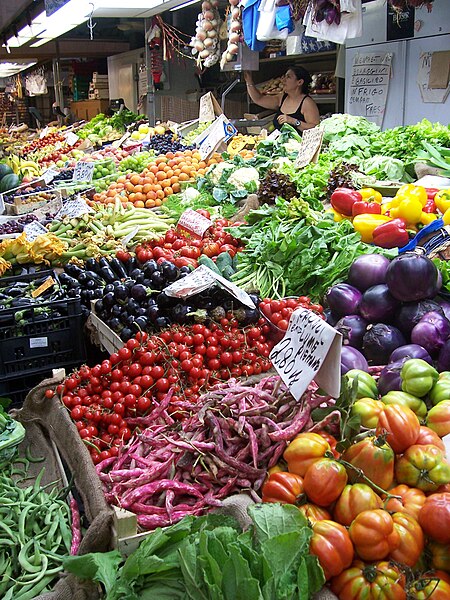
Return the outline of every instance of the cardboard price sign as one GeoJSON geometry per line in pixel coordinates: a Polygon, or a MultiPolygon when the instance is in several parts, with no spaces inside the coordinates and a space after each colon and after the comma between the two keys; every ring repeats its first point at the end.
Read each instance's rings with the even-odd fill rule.
{"type": "Polygon", "coordinates": [[[49,233],[48,231],[43,225],[38,222],[33,222],[24,226],[23,230],[25,234],[28,241],[33,242],[38,236],[49,233]]]}
{"type": "Polygon", "coordinates": [[[75,166],[72,181],[83,182],[90,182],[92,181],[95,164],[92,162],[77,162],[75,166]]]}
{"type": "Polygon", "coordinates": [[[48,289],[56,284],[55,280],[50,276],[44,281],[44,283],[31,293],[31,294],[33,298],[37,298],[38,297],[48,289]]]}
{"type": "Polygon", "coordinates": [[[73,146],[79,140],[79,136],[72,132],[68,132],[65,136],[66,141],[69,146],[73,146]]]}
{"type": "Polygon", "coordinates": [[[199,115],[199,122],[202,123],[212,121],[219,115],[222,114],[221,108],[216,99],[211,92],[209,92],[200,98],[199,115]]]}
{"type": "Polygon", "coordinates": [[[47,184],[51,183],[58,174],[60,172],[55,169],[49,168],[43,173],[41,177],[43,181],[47,184]]]}
{"type": "Polygon", "coordinates": [[[313,312],[299,307],[292,315],[286,335],[272,350],[269,357],[278,373],[296,400],[299,400],[313,379],[331,396],[338,397],[340,392],[340,359],[342,335],[313,312]]]}
{"type": "Polygon", "coordinates": [[[191,209],[187,209],[181,216],[179,220],[177,225],[177,229],[182,230],[192,235],[202,238],[206,232],[213,224],[211,220],[198,213],[197,211],[191,209]]]}
{"type": "Polygon", "coordinates": [[[63,218],[63,217],[67,216],[70,218],[76,218],[84,214],[89,213],[93,211],[81,197],[66,201],[63,206],[55,216],[56,221],[63,218]]]}
{"type": "Polygon", "coordinates": [[[185,277],[171,284],[163,290],[168,296],[178,298],[186,298],[199,293],[209,288],[216,282],[212,275],[212,271],[205,266],[201,265],[185,277]]]}
{"type": "Polygon", "coordinates": [[[295,162],[295,166],[298,168],[302,168],[313,162],[317,162],[321,148],[323,136],[323,130],[317,127],[303,131],[302,141],[298,155],[295,162]]]}
{"type": "Polygon", "coordinates": [[[234,136],[238,131],[225,115],[221,114],[207,129],[194,140],[194,144],[196,144],[203,160],[209,157],[221,144],[226,142],[234,136]]]}

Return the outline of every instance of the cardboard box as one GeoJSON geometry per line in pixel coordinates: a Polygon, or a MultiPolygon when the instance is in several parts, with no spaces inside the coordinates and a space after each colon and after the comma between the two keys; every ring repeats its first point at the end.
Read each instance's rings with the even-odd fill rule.
{"type": "Polygon", "coordinates": [[[93,100],[84,100],[76,102],[72,102],[70,107],[71,111],[75,116],[77,120],[90,120],[96,116],[101,113],[105,113],[108,109],[109,105],[109,101],[105,99],[97,99],[93,100]]]}

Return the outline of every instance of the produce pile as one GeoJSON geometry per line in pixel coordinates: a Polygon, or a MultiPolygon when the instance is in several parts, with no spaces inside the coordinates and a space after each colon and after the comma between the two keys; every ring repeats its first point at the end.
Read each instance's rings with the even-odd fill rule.
{"type": "MultiPolygon", "coordinates": [[[[15,459],[24,434],[20,424],[0,408],[0,447],[1,479],[0,594],[8,600],[30,598],[53,587],[64,570],[100,584],[104,599],[165,598],[309,598],[325,585],[342,600],[380,596],[412,600],[450,598],[450,463],[447,449],[450,424],[450,271],[446,225],[450,224],[450,189],[437,178],[429,188],[415,183],[424,169],[445,177],[450,173],[450,128],[429,122],[383,131],[363,118],[337,114],[322,121],[323,145],[319,160],[299,169],[295,164],[303,142],[296,129],[284,124],[277,139],[246,135],[234,136],[224,153],[205,156],[192,145],[209,124],[151,127],[145,118],[125,110],[107,119],[103,114],[77,129],[75,144],[64,127],[18,141],[0,166],[0,190],[4,191],[6,217],[0,218],[0,334],[15,345],[12,360],[28,369],[15,375],[14,383],[62,354],[77,328],[88,344],[87,364],[81,349],[61,383],[45,393],[68,414],[94,466],[107,503],[135,514],[139,539],[131,537],[132,556],[122,556],[123,540],[113,540],[119,551],[75,556],[80,539],[79,517],[66,502],[67,491],[41,487],[42,474],[28,482],[31,457],[15,459]],[[319,339],[322,331],[329,336],[342,335],[340,393],[329,395],[331,370],[327,367],[312,380],[323,360],[319,339]],[[73,325],[64,339],[62,321],[73,325]]],[[[203,2],[192,46],[201,62],[219,60],[219,20],[215,3],[203,2]]],[[[235,0],[229,4],[229,40],[222,60],[233,61],[235,38],[241,34],[241,9],[235,0]]]]}

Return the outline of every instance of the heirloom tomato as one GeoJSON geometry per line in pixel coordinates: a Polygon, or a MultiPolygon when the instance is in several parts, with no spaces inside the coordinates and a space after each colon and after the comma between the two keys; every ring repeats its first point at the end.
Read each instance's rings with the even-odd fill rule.
{"type": "Polygon", "coordinates": [[[311,503],[306,503],[297,507],[308,520],[312,524],[317,521],[324,520],[331,520],[331,516],[329,512],[324,508],[311,503]]]}
{"type": "Polygon", "coordinates": [[[425,543],[424,539],[424,535],[421,527],[415,518],[405,513],[397,512],[392,517],[394,524],[394,528],[400,536],[400,543],[398,547],[390,553],[389,558],[399,563],[412,567],[416,564],[424,548],[425,543]]]}
{"type": "Polygon", "coordinates": [[[440,402],[430,409],[426,419],[426,423],[429,428],[436,432],[438,436],[443,437],[450,433],[450,400],[445,400],[440,402]]]}
{"type": "Polygon", "coordinates": [[[402,497],[400,499],[394,498],[390,498],[385,502],[384,509],[392,513],[401,512],[409,515],[418,520],[419,513],[426,499],[425,493],[421,490],[417,488],[410,487],[403,484],[401,484],[389,490],[389,494],[402,497]]]}
{"type": "Polygon", "coordinates": [[[284,460],[287,462],[289,472],[294,473],[303,477],[310,466],[318,460],[324,457],[325,453],[331,451],[330,445],[321,435],[314,433],[300,433],[288,446],[283,455],[284,460]]]}
{"type": "Polygon", "coordinates": [[[450,544],[441,544],[430,540],[427,544],[427,550],[430,556],[432,565],[435,569],[439,569],[450,573],[450,544]]]}
{"type": "Polygon", "coordinates": [[[264,484],[262,488],[262,498],[263,502],[279,503],[284,504],[294,504],[303,491],[303,479],[299,476],[295,474],[286,472],[275,472],[270,475],[268,479],[264,484]]]}
{"type": "Polygon", "coordinates": [[[359,418],[362,426],[368,428],[375,429],[378,423],[379,415],[384,409],[384,404],[379,400],[371,398],[361,398],[354,403],[352,409],[352,415],[357,415],[359,418]]]}
{"type": "Polygon", "coordinates": [[[414,445],[435,445],[440,449],[445,452],[445,447],[444,443],[437,433],[428,427],[424,426],[420,426],[419,435],[414,445]]]}
{"type": "Polygon", "coordinates": [[[324,430],[320,430],[316,432],[316,433],[322,437],[329,443],[331,451],[334,457],[335,458],[339,458],[340,454],[341,453],[336,450],[336,448],[338,441],[335,437],[324,430]]]}
{"type": "Polygon", "coordinates": [[[351,567],[343,572],[338,576],[332,579],[331,584],[331,589],[339,598],[339,600],[406,600],[405,581],[405,577],[397,566],[385,561],[374,563],[376,564],[367,565],[359,560],[355,560],[351,567]]]}
{"type": "Polygon", "coordinates": [[[375,509],[382,507],[382,500],[369,486],[363,483],[357,483],[352,485],[346,485],[335,505],[333,513],[334,518],[340,523],[344,525],[350,525],[356,516],[363,511],[375,509]]]}
{"type": "Polygon", "coordinates": [[[401,453],[414,444],[419,434],[420,424],[416,415],[409,407],[396,404],[386,405],[384,411],[380,414],[376,431],[377,435],[386,434],[386,440],[396,454],[401,453]]]}
{"type": "MultiPolygon", "coordinates": [[[[344,453],[342,458],[356,468],[361,469],[366,476],[376,485],[386,490],[392,485],[394,474],[394,453],[392,449],[385,441],[383,437],[370,436],[349,447],[344,453]]],[[[350,482],[356,482],[358,479],[358,474],[354,469],[348,468],[348,473],[350,482]]]]}
{"type": "Polygon", "coordinates": [[[413,445],[396,461],[395,472],[397,482],[421,489],[426,492],[436,491],[439,486],[450,482],[450,466],[444,458],[444,454],[438,447],[431,445],[413,445]]]}
{"type": "Polygon", "coordinates": [[[449,600],[450,596],[450,584],[440,578],[438,572],[430,572],[422,575],[412,583],[408,590],[408,597],[412,600],[449,600]]]}
{"type": "Polygon", "coordinates": [[[348,532],[345,527],[331,520],[316,521],[312,526],[313,535],[310,541],[310,553],[317,557],[327,580],[334,576],[338,575],[345,569],[351,565],[354,555],[354,549],[348,532]]]}
{"type": "Polygon", "coordinates": [[[435,541],[444,544],[450,544],[450,493],[436,493],[427,497],[425,502],[419,514],[419,522],[427,536],[431,538],[435,541]]]}
{"type": "Polygon", "coordinates": [[[320,506],[327,506],[333,502],[339,497],[347,482],[348,477],[345,468],[338,462],[334,460],[326,458],[322,458],[310,466],[305,475],[304,480],[304,491],[309,499],[314,503],[320,506]]]}
{"type": "Polygon", "coordinates": [[[349,532],[354,545],[356,553],[364,560],[370,561],[383,559],[400,545],[400,538],[399,534],[394,527],[394,522],[391,516],[386,510],[379,509],[364,511],[357,516],[350,525],[349,532]]]}

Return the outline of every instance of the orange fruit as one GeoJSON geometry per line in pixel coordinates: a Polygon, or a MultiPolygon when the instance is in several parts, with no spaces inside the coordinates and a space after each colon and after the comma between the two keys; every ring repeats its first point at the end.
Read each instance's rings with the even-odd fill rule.
{"type": "Polygon", "coordinates": [[[173,189],[169,186],[164,189],[164,192],[166,197],[173,194],[173,189]]]}
{"type": "Polygon", "coordinates": [[[140,200],[138,200],[134,202],[134,206],[137,208],[144,208],[145,206],[144,202],[140,200]]]}
{"type": "Polygon", "coordinates": [[[151,199],[147,199],[145,203],[145,207],[148,208],[153,208],[155,205],[155,200],[151,199]]]}

